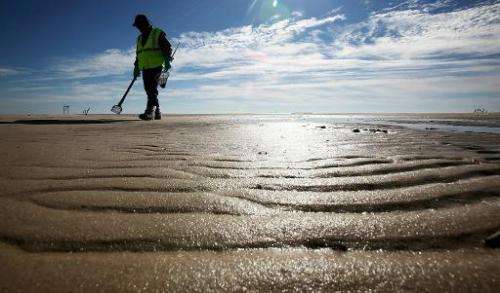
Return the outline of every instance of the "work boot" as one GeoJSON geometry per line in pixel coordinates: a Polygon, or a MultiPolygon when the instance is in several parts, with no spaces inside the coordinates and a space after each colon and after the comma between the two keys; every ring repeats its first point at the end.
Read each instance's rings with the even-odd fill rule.
{"type": "Polygon", "coordinates": [[[153,111],[151,110],[146,110],[144,113],[139,115],[139,118],[142,120],[148,121],[153,120],[153,111]]]}
{"type": "Polygon", "coordinates": [[[159,107],[157,107],[155,111],[155,114],[154,119],[156,120],[160,120],[162,119],[162,115],[159,107]]]}

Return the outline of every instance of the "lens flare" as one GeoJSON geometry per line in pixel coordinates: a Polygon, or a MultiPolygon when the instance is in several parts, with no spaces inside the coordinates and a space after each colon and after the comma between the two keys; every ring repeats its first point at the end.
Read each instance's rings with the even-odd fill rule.
{"type": "Polygon", "coordinates": [[[252,15],[253,19],[258,22],[263,23],[274,22],[274,21],[286,19],[291,17],[291,13],[287,6],[282,3],[278,0],[254,0],[250,2],[247,12],[247,15],[252,15]]]}

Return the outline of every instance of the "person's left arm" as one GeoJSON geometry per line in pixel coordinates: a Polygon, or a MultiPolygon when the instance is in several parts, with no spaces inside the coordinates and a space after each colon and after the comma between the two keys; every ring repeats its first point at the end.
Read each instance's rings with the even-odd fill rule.
{"type": "Polygon", "coordinates": [[[170,69],[166,67],[170,67],[170,63],[172,60],[171,53],[172,55],[172,48],[171,44],[166,37],[166,33],[162,32],[159,37],[158,43],[161,51],[165,59],[165,65],[167,70],[170,69]]]}

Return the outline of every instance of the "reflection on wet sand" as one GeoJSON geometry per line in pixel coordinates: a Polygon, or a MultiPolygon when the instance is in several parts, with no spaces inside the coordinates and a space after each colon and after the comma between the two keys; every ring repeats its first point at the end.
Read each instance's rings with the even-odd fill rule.
{"type": "MultiPolygon", "coordinates": [[[[48,117],[33,117],[34,124],[21,117],[3,117],[0,122],[1,145],[0,160],[0,285],[7,291],[121,291],[133,289],[139,291],[265,291],[272,290],[305,291],[373,290],[386,291],[472,291],[493,292],[500,287],[500,255],[497,250],[500,221],[500,135],[492,133],[465,133],[405,128],[387,121],[396,118],[381,116],[250,115],[246,116],[174,116],[152,123],[129,121],[129,117],[94,116],[91,123],[80,123],[79,116],[55,123],[48,117]]],[[[448,119],[481,122],[478,118],[458,115],[442,117],[448,119]]]]}

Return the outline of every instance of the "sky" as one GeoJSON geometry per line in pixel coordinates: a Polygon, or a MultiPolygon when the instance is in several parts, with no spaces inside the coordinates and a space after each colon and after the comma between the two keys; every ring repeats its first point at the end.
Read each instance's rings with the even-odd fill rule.
{"type": "MultiPolygon", "coordinates": [[[[358,0],[105,0],[68,1],[64,0],[0,0],[0,30],[3,40],[0,50],[0,114],[61,113],[63,105],[70,105],[72,113],[81,113],[84,108],[91,107],[91,113],[109,113],[110,108],[121,98],[132,77],[137,30],[131,25],[136,14],[145,13],[155,25],[163,29],[173,44],[180,44],[167,88],[160,91],[160,102],[164,113],[287,113],[304,112],[327,113],[404,112],[470,112],[479,107],[500,113],[500,0],[396,0],[390,1],[358,0]]],[[[141,80],[134,86],[124,106],[124,113],[138,113],[144,111],[146,98],[141,80]]]]}

